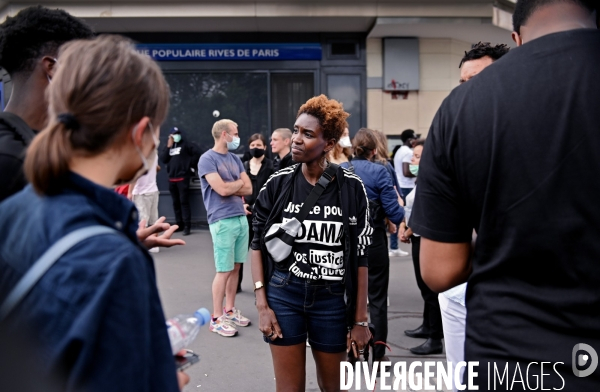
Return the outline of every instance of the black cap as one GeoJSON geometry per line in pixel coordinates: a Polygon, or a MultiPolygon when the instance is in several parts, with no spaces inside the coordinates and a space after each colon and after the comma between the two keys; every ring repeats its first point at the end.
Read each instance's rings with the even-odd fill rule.
{"type": "Polygon", "coordinates": [[[170,132],[170,134],[182,133],[180,131],[177,127],[173,127],[170,132]]]}

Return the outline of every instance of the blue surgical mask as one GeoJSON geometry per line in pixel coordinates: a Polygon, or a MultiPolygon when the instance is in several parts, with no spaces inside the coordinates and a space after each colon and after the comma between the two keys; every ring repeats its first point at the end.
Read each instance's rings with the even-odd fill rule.
{"type": "Polygon", "coordinates": [[[231,142],[227,142],[227,146],[228,150],[235,150],[239,147],[240,143],[240,138],[235,136],[230,135],[228,135],[232,137],[232,141],[231,142]]]}
{"type": "Polygon", "coordinates": [[[173,136],[173,140],[175,143],[179,143],[180,142],[182,137],[181,136],[180,134],[174,134],[173,136]]]}
{"type": "Polygon", "coordinates": [[[418,174],[419,169],[419,165],[415,165],[411,164],[410,166],[409,164],[409,171],[416,177],[418,174]]]}

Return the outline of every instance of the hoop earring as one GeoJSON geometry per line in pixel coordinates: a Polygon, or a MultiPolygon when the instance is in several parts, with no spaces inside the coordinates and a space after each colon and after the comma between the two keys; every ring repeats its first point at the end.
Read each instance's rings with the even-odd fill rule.
{"type": "Polygon", "coordinates": [[[327,156],[323,155],[323,158],[321,162],[319,162],[319,165],[321,169],[325,170],[327,168],[328,164],[327,159],[326,161],[326,157],[327,156]]]}

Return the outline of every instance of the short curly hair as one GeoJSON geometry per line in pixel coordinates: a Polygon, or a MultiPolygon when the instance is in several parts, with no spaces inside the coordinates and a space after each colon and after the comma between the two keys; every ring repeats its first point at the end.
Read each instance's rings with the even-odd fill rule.
{"type": "Polygon", "coordinates": [[[85,39],[93,37],[94,33],[92,29],[82,21],[72,16],[63,10],[56,9],[52,10],[41,6],[34,6],[23,9],[16,16],[7,18],[5,22],[0,25],[0,65],[11,75],[26,72],[31,72],[35,67],[35,60],[46,55],[56,56],[58,49],[63,43],[77,39],[85,39]]]}
{"type": "Polygon", "coordinates": [[[478,42],[477,44],[473,44],[471,48],[467,53],[467,50],[459,65],[460,69],[465,62],[480,59],[484,57],[490,57],[494,62],[509,52],[510,48],[504,44],[500,44],[493,46],[488,42],[478,42]]]}
{"type": "Polygon", "coordinates": [[[343,110],[343,104],[333,99],[328,99],[326,95],[321,94],[308,100],[305,104],[302,105],[298,111],[297,118],[302,114],[308,114],[317,118],[323,131],[323,136],[325,140],[333,139],[338,142],[345,129],[348,125],[346,119],[351,115],[343,110]]]}

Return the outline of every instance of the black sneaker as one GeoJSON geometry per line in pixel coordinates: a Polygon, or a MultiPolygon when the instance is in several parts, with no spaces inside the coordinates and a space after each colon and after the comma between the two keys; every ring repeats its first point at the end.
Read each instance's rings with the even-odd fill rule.
{"type": "Polygon", "coordinates": [[[179,225],[178,223],[178,228],[174,231],[176,232],[180,232],[184,231],[184,225],[179,225]]]}
{"type": "Polygon", "coordinates": [[[191,234],[191,230],[189,226],[187,228],[186,226],[183,232],[183,236],[187,236],[191,234]]]}

